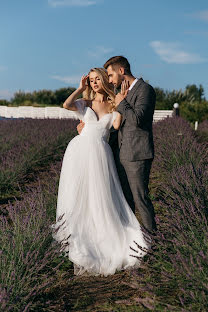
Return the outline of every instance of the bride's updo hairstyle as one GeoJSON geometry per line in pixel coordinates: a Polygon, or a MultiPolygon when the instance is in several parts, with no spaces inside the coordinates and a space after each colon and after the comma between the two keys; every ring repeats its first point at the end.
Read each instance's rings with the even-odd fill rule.
{"type": "MultiPolygon", "coordinates": [[[[95,72],[99,77],[100,78],[103,90],[106,94],[107,98],[107,101],[111,104],[109,112],[111,112],[115,111],[115,98],[114,87],[113,85],[109,83],[108,78],[107,71],[103,68],[92,68],[89,72],[88,74],[92,73],[90,72],[95,72]]],[[[94,100],[95,98],[96,93],[92,88],[90,85],[90,81],[88,76],[87,83],[87,87],[85,91],[83,93],[83,98],[87,100],[94,100]]]]}

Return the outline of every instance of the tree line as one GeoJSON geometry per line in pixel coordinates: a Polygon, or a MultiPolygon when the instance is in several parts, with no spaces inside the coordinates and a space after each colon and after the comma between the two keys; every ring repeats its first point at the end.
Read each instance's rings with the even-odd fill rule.
{"type": "Polygon", "coordinates": [[[195,122],[196,121],[201,122],[204,120],[208,120],[208,102],[204,95],[204,88],[200,83],[199,87],[194,84],[190,84],[192,85],[187,85],[184,91],[181,90],[165,91],[162,89],[157,87],[155,88],[156,94],[156,109],[161,110],[166,109],[170,110],[173,109],[173,104],[178,102],[180,110],[180,115],[186,119],[191,122],[195,122]]]}
{"type": "Polygon", "coordinates": [[[69,87],[67,88],[61,88],[54,91],[45,89],[37,91],[29,92],[25,92],[20,90],[17,92],[15,92],[13,98],[9,101],[4,100],[0,100],[0,105],[18,106],[22,105],[23,106],[31,106],[29,105],[38,106],[47,105],[62,106],[65,100],[75,89],[76,88],[69,87]]]}
{"type": "MultiPolygon", "coordinates": [[[[180,104],[180,112],[181,116],[185,118],[191,122],[198,121],[200,122],[208,119],[208,102],[204,95],[204,89],[201,84],[198,86],[194,84],[190,85],[187,85],[184,91],[180,89],[181,90],[174,90],[170,91],[157,87],[154,88],[156,92],[156,109],[163,110],[172,110],[174,102],[180,104]]],[[[14,106],[18,106],[22,105],[27,106],[49,106],[53,105],[62,107],[63,103],[68,96],[76,89],[68,86],[68,88],[61,88],[54,91],[50,90],[42,90],[30,92],[25,92],[20,90],[14,94],[13,98],[9,101],[5,100],[0,100],[0,105],[14,106]]]]}

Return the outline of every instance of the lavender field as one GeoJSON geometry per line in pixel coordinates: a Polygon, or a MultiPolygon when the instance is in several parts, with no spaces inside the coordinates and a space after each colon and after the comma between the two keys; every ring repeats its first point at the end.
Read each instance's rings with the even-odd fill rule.
{"type": "Polygon", "coordinates": [[[47,120],[37,120],[29,119],[21,120],[15,119],[17,120],[1,120],[0,123],[0,202],[5,202],[9,197],[18,196],[18,192],[19,186],[21,186],[27,182],[29,177],[37,171],[42,170],[52,160],[56,160],[62,157],[63,150],[66,146],[67,143],[74,134],[74,130],[77,123],[76,121],[45,119],[47,120]]]}
{"type": "Polygon", "coordinates": [[[114,276],[105,278],[93,277],[78,278],[73,276],[72,263],[60,255],[59,246],[52,240],[50,226],[55,221],[56,202],[61,162],[67,144],[75,134],[76,121],[62,120],[48,120],[0,121],[1,157],[0,161],[1,173],[0,179],[1,199],[3,203],[0,222],[0,310],[5,311],[131,311],[208,311],[208,225],[207,221],[208,209],[208,152],[208,122],[203,122],[195,133],[189,123],[181,118],[169,118],[154,125],[154,134],[156,154],[152,170],[150,187],[151,197],[154,202],[157,217],[158,231],[152,251],[145,257],[142,267],[131,272],[118,272],[114,276]]]}

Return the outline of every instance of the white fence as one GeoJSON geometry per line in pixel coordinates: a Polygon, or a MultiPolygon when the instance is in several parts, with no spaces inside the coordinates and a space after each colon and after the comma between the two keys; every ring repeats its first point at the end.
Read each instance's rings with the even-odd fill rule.
{"type": "Polygon", "coordinates": [[[51,118],[59,119],[64,118],[71,118],[78,119],[75,113],[74,112],[63,108],[57,107],[40,107],[26,106],[12,107],[4,106],[0,106],[0,117],[13,118],[31,118],[35,119],[36,118],[40,119],[51,118]]]}
{"type": "Polygon", "coordinates": [[[153,117],[153,121],[156,122],[160,120],[164,119],[168,117],[172,117],[174,115],[174,111],[172,110],[155,110],[154,113],[153,117]]]}
{"type": "MultiPolygon", "coordinates": [[[[4,106],[0,106],[0,117],[13,118],[34,118],[32,119],[39,118],[39,119],[52,118],[58,119],[69,118],[78,119],[78,118],[74,112],[60,107],[40,107],[26,106],[12,107],[4,106]]],[[[155,110],[154,116],[153,117],[153,121],[156,122],[163,119],[167,117],[171,117],[173,115],[173,111],[171,110],[155,110]]]]}

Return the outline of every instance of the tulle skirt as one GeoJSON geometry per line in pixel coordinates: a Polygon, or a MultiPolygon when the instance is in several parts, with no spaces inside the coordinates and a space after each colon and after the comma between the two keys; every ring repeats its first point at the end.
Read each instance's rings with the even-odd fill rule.
{"type": "Polygon", "coordinates": [[[116,169],[112,151],[108,143],[104,139],[78,135],[69,142],[64,155],[60,176],[58,193],[56,217],[56,223],[51,226],[53,230],[52,234],[54,239],[61,243],[63,254],[69,258],[74,264],[74,274],[79,275],[86,274],[95,276],[100,275],[105,276],[113,274],[117,271],[139,267],[142,257],[146,254],[150,244],[150,239],[145,236],[137,219],[125,199],[122,190],[116,169]]]}

